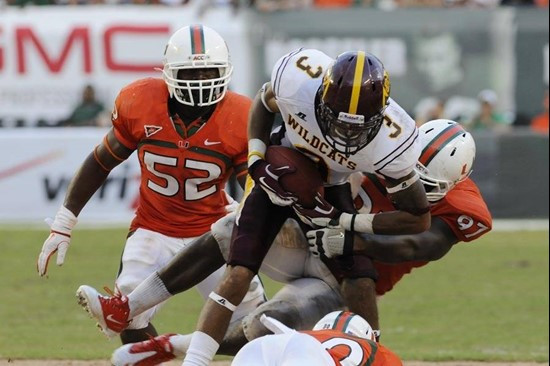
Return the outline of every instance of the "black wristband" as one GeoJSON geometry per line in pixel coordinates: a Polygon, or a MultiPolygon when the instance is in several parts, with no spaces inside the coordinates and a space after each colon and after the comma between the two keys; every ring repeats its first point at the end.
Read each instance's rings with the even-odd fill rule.
{"type": "Polygon", "coordinates": [[[345,231],[344,240],[343,255],[346,256],[352,255],[353,253],[354,235],[355,235],[354,231],[345,231]]]}

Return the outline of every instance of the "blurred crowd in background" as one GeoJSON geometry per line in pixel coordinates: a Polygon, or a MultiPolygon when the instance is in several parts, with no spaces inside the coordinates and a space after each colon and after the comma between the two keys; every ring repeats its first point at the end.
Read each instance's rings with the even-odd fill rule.
{"type": "MultiPolygon", "coordinates": [[[[499,132],[511,131],[516,127],[528,127],[537,132],[548,134],[548,89],[540,95],[533,93],[532,100],[540,101],[539,113],[519,114],[501,108],[508,103],[505,97],[500,98],[496,90],[488,89],[457,92],[457,85],[472,82],[471,78],[467,82],[461,59],[462,50],[457,38],[447,33],[438,33],[431,38],[427,36],[420,42],[413,42],[414,54],[411,63],[421,75],[423,81],[429,83],[429,87],[421,93],[427,95],[408,111],[420,125],[430,120],[441,118],[454,119],[471,131],[489,130],[499,132]]],[[[77,5],[100,4],[112,5],[129,4],[153,4],[171,6],[193,6],[199,10],[198,18],[214,8],[228,8],[235,12],[247,8],[252,8],[262,12],[288,11],[303,9],[331,9],[355,7],[368,7],[387,10],[398,8],[425,7],[437,8],[444,7],[491,8],[502,6],[512,6],[541,7],[543,11],[548,11],[548,0],[0,0],[0,8],[8,6],[21,7],[37,5],[77,5]]],[[[64,118],[56,121],[48,120],[40,120],[26,121],[22,119],[11,121],[3,120],[0,115],[0,127],[100,126],[105,127],[110,125],[110,110],[114,101],[102,93],[99,85],[82,85],[80,100],[64,118]]]]}
{"type": "MultiPolygon", "coordinates": [[[[400,7],[461,7],[490,8],[500,6],[529,6],[548,7],[548,0],[200,0],[203,13],[214,7],[230,7],[237,11],[241,8],[253,8],[265,12],[294,10],[312,8],[327,8],[372,7],[380,8],[388,10],[400,7]]],[[[151,4],[171,6],[185,5],[195,0],[0,0],[0,5],[24,6],[29,5],[77,5],[100,4],[151,4]]]]}
{"type": "MultiPolygon", "coordinates": [[[[498,109],[498,97],[495,91],[488,88],[479,92],[476,99],[455,97],[445,100],[434,97],[423,98],[413,110],[408,112],[415,118],[418,126],[430,120],[445,118],[460,122],[467,130],[472,131],[490,130],[497,132],[509,132],[515,127],[528,127],[535,132],[543,134],[549,134],[549,94],[547,89],[541,99],[541,106],[540,113],[530,117],[525,121],[518,121],[511,115],[498,109]]],[[[97,98],[93,85],[87,85],[83,88],[81,99],[67,118],[54,122],[38,121],[37,127],[69,127],[87,126],[108,127],[111,123],[110,119],[111,115],[110,107],[105,106],[113,104],[108,101],[102,102],[101,98],[97,98]]],[[[25,127],[24,121],[19,121],[15,126],[25,127]]],[[[0,118],[0,128],[2,123],[0,118]]]]}

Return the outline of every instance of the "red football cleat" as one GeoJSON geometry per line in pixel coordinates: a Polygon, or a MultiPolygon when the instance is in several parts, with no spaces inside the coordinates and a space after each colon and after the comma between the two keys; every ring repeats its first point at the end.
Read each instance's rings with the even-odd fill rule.
{"type": "Polygon", "coordinates": [[[170,341],[170,337],[176,334],[165,334],[150,339],[146,341],[124,345],[115,350],[111,358],[111,363],[115,366],[150,366],[155,365],[175,359],[176,357],[173,346],[170,341]]]}
{"type": "Polygon", "coordinates": [[[115,336],[128,327],[130,320],[128,319],[130,310],[127,297],[119,294],[114,294],[106,288],[111,296],[103,296],[96,290],[89,286],[84,285],[79,287],[76,293],[79,303],[91,316],[97,320],[98,326],[102,331],[106,335],[110,338],[115,336]]]}

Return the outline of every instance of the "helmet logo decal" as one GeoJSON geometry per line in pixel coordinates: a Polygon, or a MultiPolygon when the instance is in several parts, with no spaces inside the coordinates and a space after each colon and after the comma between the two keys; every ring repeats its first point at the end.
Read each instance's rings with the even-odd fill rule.
{"type": "Polygon", "coordinates": [[[191,47],[191,53],[194,54],[204,54],[205,52],[205,48],[204,33],[202,25],[193,25],[190,27],[191,47]]]}
{"type": "Polygon", "coordinates": [[[390,82],[390,78],[388,72],[384,70],[383,92],[382,103],[382,107],[386,106],[388,98],[389,98],[391,86],[390,82]]]}
{"type": "Polygon", "coordinates": [[[357,53],[356,62],[354,76],[352,92],[349,109],[349,114],[356,114],[359,100],[363,75],[365,59],[365,52],[360,51],[357,53]]]}
{"type": "Polygon", "coordinates": [[[351,114],[343,112],[340,112],[338,118],[341,121],[353,124],[363,124],[364,122],[364,116],[362,115],[351,114]]]}
{"type": "Polygon", "coordinates": [[[464,129],[458,124],[451,124],[446,128],[439,133],[422,151],[419,161],[425,166],[427,166],[440,150],[456,137],[464,133],[464,129]]]}

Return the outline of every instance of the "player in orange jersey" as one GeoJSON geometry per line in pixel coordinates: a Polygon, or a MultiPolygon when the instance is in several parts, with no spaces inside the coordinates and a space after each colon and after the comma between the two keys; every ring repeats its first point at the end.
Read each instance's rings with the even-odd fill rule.
{"type": "Polygon", "coordinates": [[[373,329],[367,321],[358,315],[350,312],[336,311],[326,315],[309,331],[297,332],[287,327],[275,319],[263,315],[261,321],[266,327],[276,334],[258,338],[245,345],[233,360],[232,366],[254,365],[258,366],[267,365],[274,366],[278,365],[293,366],[312,365],[323,366],[401,366],[402,362],[397,355],[376,341],[373,329]]]}
{"type": "MultiPolygon", "coordinates": [[[[446,120],[436,120],[428,123],[420,128],[421,143],[423,151],[416,169],[425,185],[431,205],[432,227],[428,231],[413,235],[380,236],[372,235],[365,244],[362,237],[356,237],[356,249],[375,258],[374,264],[379,278],[376,284],[376,293],[381,295],[390,290],[403,276],[414,268],[440,258],[458,241],[473,241],[491,230],[492,222],[491,216],[479,190],[469,177],[475,156],[475,143],[471,135],[454,122],[446,120]]],[[[281,320],[297,329],[309,329],[321,315],[344,306],[337,282],[322,262],[301,249],[307,246],[302,233],[287,222],[283,235],[278,237],[264,260],[261,271],[273,279],[287,283],[276,295],[243,318],[240,333],[234,330],[224,339],[224,343],[239,347],[249,340],[265,335],[266,330],[259,320],[264,313],[281,320]]],[[[116,350],[112,360],[114,365],[125,365],[139,362],[145,365],[153,365],[182,355],[187,351],[190,335],[163,335],[133,346],[127,345],[116,350]]],[[[355,203],[358,211],[375,213],[393,211],[394,207],[386,193],[384,182],[374,175],[359,175],[359,182],[351,184],[355,189],[355,203]]],[[[339,255],[346,246],[344,233],[329,229],[309,232],[311,249],[317,255],[321,252],[329,256],[339,255]]],[[[231,234],[231,229],[235,214],[225,217],[212,226],[212,231],[223,253],[227,255],[231,234]]],[[[143,300],[135,296],[135,302],[142,304],[143,300]]],[[[190,268],[198,265],[195,261],[190,268]]]]}
{"type": "MultiPolygon", "coordinates": [[[[98,321],[106,335],[115,335],[109,328],[124,330],[121,334],[122,343],[144,340],[157,333],[149,321],[158,309],[153,308],[128,322],[124,297],[146,278],[171,260],[177,252],[186,247],[197,237],[209,231],[210,225],[228,213],[226,207],[231,201],[223,188],[233,172],[243,186],[247,170],[247,121],[251,99],[226,90],[233,70],[226,44],[222,37],[212,29],[199,25],[182,27],[172,35],[165,48],[163,64],[163,79],[150,78],[139,80],[123,88],[116,99],[112,117],[113,126],[102,141],[87,157],[71,182],[63,204],[52,223],[50,235],[44,243],[36,265],[40,276],[46,275],[49,258],[57,252],[57,265],[63,264],[77,217],[88,201],[105,181],[110,171],[136,151],[141,167],[141,177],[139,202],[123,252],[118,276],[115,284],[116,296],[109,298],[101,296],[90,286],[81,286],[77,292],[79,301],[98,321]]],[[[221,268],[197,286],[205,298],[213,289],[223,272],[221,268]]],[[[167,298],[171,295],[158,278],[153,278],[150,285],[152,294],[167,298]]],[[[263,300],[262,285],[255,284],[256,292],[248,294],[253,307],[263,300]]]]}
{"type": "MultiPolygon", "coordinates": [[[[374,263],[378,273],[376,292],[381,295],[390,290],[402,277],[413,269],[443,257],[459,241],[469,242],[490,231],[492,227],[492,218],[479,190],[473,181],[469,178],[475,156],[475,143],[471,135],[455,122],[447,120],[435,120],[420,126],[420,136],[423,149],[416,168],[426,189],[432,220],[431,228],[422,234],[386,236],[363,234],[352,235],[331,228],[312,231],[307,234],[312,252],[330,257],[338,256],[345,252],[363,253],[374,259],[374,263]]],[[[394,210],[393,204],[386,195],[384,183],[379,177],[371,174],[364,176],[355,202],[362,212],[382,212],[394,210]]]]}

